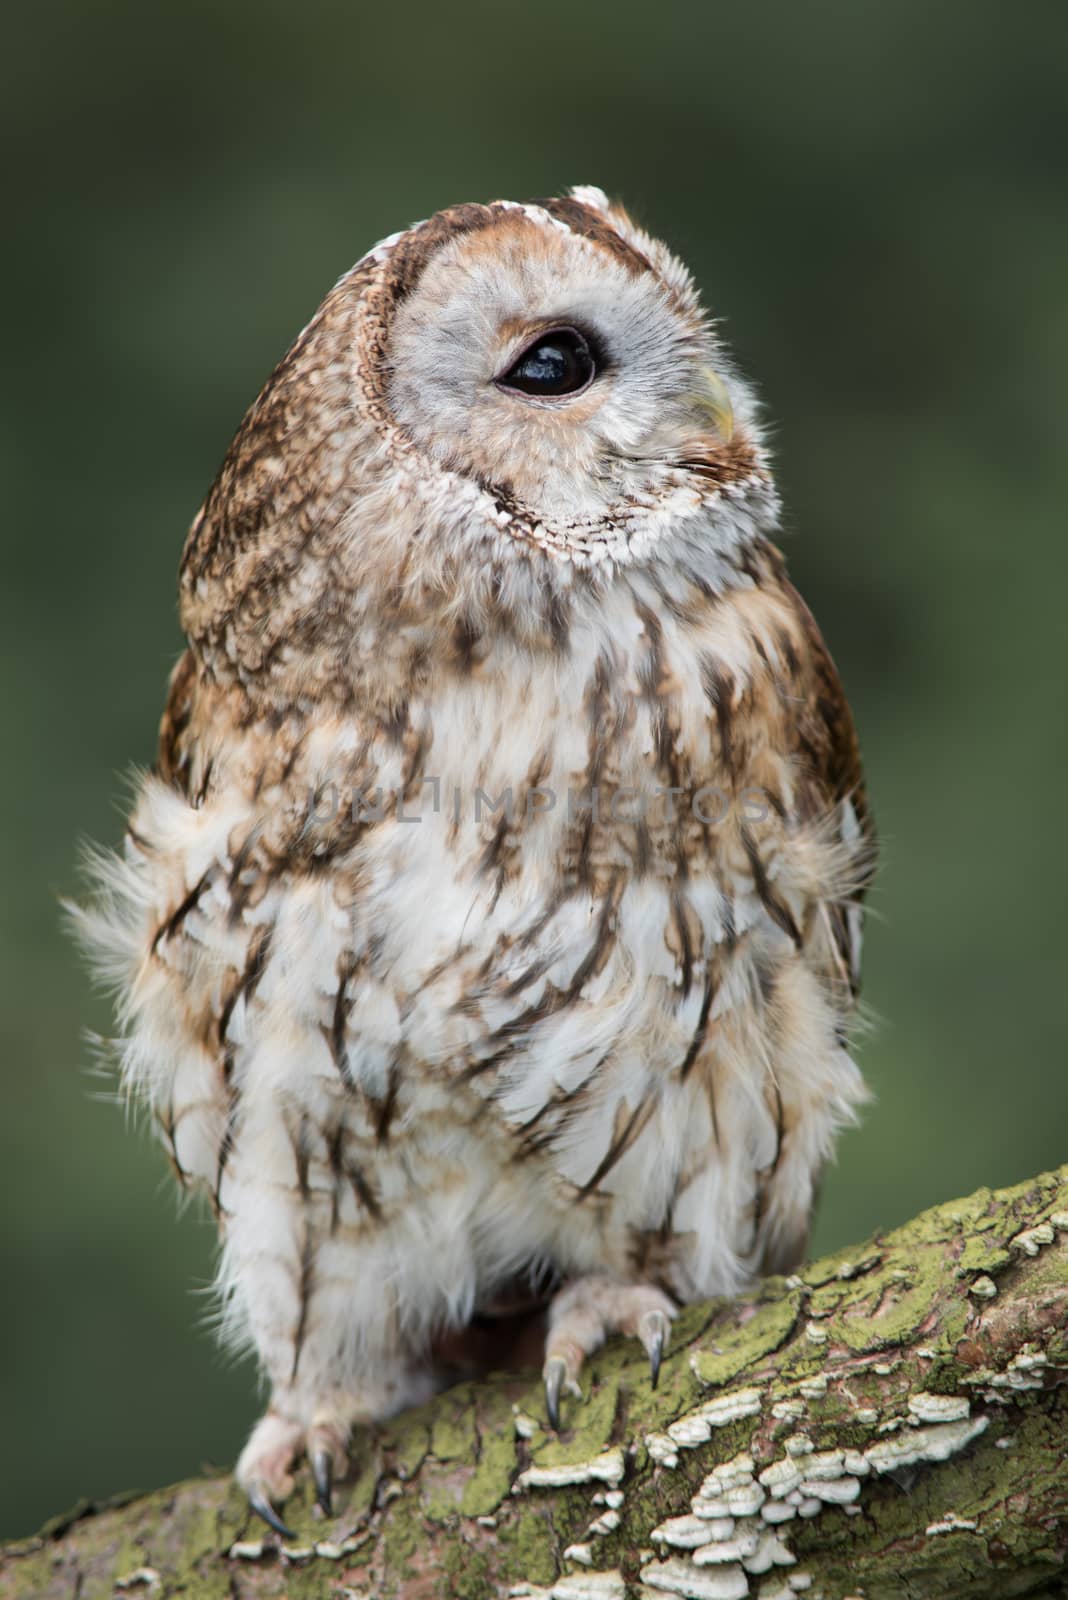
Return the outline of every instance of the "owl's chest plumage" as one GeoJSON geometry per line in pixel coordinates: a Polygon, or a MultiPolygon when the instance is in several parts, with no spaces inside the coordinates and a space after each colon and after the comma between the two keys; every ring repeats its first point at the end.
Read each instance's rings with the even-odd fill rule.
{"type": "MultiPolygon", "coordinates": [[[[394,1266],[452,1315],[524,1269],[645,1271],[684,1296],[732,1288],[791,1221],[776,1210],[774,1185],[789,1138],[807,1174],[858,1089],[838,1037],[849,1002],[819,921],[851,869],[830,796],[814,797],[796,737],[805,686],[799,624],[776,587],[748,581],[726,596],[653,586],[635,575],[573,625],[554,651],[532,656],[506,643],[423,680],[418,692],[378,717],[342,709],[315,717],[226,727],[226,705],[211,706],[214,756],[198,755],[204,791],[177,827],[150,792],[134,825],[155,883],[151,959],[142,976],[154,1022],[186,1036],[164,1090],[163,1118],[179,1168],[209,1182],[224,1220],[268,1165],[286,1189],[331,1213],[333,1227],[378,1235],[394,1266]]],[[[790,1202],[807,1211],[807,1180],[790,1202]]]]}

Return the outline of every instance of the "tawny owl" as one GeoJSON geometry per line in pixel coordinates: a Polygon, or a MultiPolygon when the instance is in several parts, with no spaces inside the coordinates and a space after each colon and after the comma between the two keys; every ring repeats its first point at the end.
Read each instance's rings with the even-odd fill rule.
{"type": "Polygon", "coordinates": [[[733,1291],[799,1257],[821,1164],[864,1093],[846,1044],[858,977],[860,900],[874,857],[853,722],[830,657],[773,544],[778,506],[751,392],[729,361],[682,264],[595,188],[556,201],[460,205],[379,244],[339,281],[251,406],[189,536],[181,567],[181,618],[189,644],[172,677],[155,770],[143,780],[121,858],[101,858],[81,934],[120,992],[123,1081],[152,1111],[181,1182],[210,1194],[221,1234],[219,1284],[227,1336],[256,1350],[271,1396],[236,1469],[254,1507],[274,1525],[304,1453],[326,1507],[354,1424],[383,1417],[432,1391],[447,1337],[520,1297],[547,1307],[544,1372],[551,1422],[590,1352],[612,1331],[641,1338],[655,1374],[677,1304],[733,1291]]]}

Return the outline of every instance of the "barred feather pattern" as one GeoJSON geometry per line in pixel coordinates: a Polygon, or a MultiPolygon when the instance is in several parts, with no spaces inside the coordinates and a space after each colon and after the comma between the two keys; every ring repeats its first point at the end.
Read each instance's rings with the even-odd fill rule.
{"type": "Polygon", "coordinates": [[[740,1290],[762,1270],[789,1268],[802,1251],[820,1170],[865,1093],[847,1044],[859,976],[860,904],[875,858],[852,719],[829,655],[772,542],[779,511],[750,390],[732,368],[681,264],[593,189],[560,201],[457,207],[379,246],[334,289],[248,414],[187,541],[180,586],[188,648],[173,674],[156,767],[142,784],[120,857],[96,857],[91,901],[76,917],[89,955],[118,990],[123,1083],[150,1108],[180,1183],[207,1192],[219,1220],[225,1336],[258,1352],[278,1414],[307,1422],[329,1393],[358,1395],[354,1415],[378,1416],[427,1392],[434,1340],[513,1292],[593,1275],[658,1286],[678,1302],[740,1290]],[[606,351],[605,391],[519,413],[486,381],[533,326],[558,322],[596,328],[606,351]],[[712,423],[700,376],[712,366],[729,392],[731,424],[712,423]]]}

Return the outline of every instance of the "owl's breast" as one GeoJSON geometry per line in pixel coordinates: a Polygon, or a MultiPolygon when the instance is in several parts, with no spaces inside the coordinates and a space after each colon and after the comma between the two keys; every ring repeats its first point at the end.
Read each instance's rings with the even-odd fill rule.
{"type": "Polygon", "coordinates": [[[784,1027],[807,1030],[825,987],[805,954],[820,907],[841,890],[843,848],[828,824],[836,802],[816,803],[790,734],[790,659],[800,654],[785,631],[787,613],[752,590],[678,616],[633,581],[601,607],[595,623],[573,631],[567,652],[539,662],[499,652],[463,679],[448,681],[406,709],[405,725],[376,762],[376,808],[340,869],[350,888],[352,939],[344,998],[347,1069],[381,1095],[393,1061],[404,1059],[453,1096],[471,1095],[521,1154],[550,1160],[553,1173],[578,1197],[629,1185],[642,1215],[659,1216],[693,1151],[732,1129],[751,1171],[773,1160],[776,1131],[765,1094],[772,1035],[784,1027]]]}
{"type": "MultiPolygon", "coordinates": [[[[804,641],[782,596],[757,585],[723,596],[655,592],[632,575],[576,621],[556,651],[535,657],[507,644],[376,715],[338,711],[261,725],[202,715],[195,794],[150,781],[134,819],[120,942],[139,1030],[135,1064],[162,1119],[179,1170],[207,1180],[225,1206],[231,1153],[256,1104],[286,1127],[285,1150],[318,1137],[327,1176],[339,1126],[359,1168],[378,1173],[380,1210],[399,1198],[417,1170],[473,1172],[529,1170],[580,1256],[592,1208],[602,1251],[610,1212],[618,1248],[673,1221],[696,1238],[711,1184],[726,1185],[740,1216],[809,1088],[832,1094],[851,997],[833,922],[856,860],[839,798],[813,775],[796,727],[807,689],[804,641]]],[[[508,1179],[509,1205],[530,1191],[508,1179]]]]}

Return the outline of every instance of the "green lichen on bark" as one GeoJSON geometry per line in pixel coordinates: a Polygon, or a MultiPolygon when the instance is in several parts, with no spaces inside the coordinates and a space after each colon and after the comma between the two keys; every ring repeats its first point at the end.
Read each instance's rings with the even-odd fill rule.
{"type": "Polygon", "coordinates": [[[254,1522],[229,1480],[204,1478],[111,1505],[82,1507],[0,1554],[0,1600],[88,1600],[118,1594],[236,1600],[261,1596],[489,1600],[524,1584],[541,1597],[588,1593],[608,1600],[721,1592],[769,1600],[799,1591],[814,1600],[994,1600],[1001,1596],[1055,1594],[1068,1580],[1068,1168],[1022,1186],[937,1207],[896,1231],[765,1284],[748,1300],[686,1308],[655,1395],[635,1350],[617,1342],[593,1359],[584,1378],[585,1401],[568,1401],[562,1438],[547,1434],[537,1374],[504,1375],[448,1393],[358,1441],[335,1521],[323,1520],[304,1481],[285,1510],[298,1536],[287,1548],[254,1522]]]}

